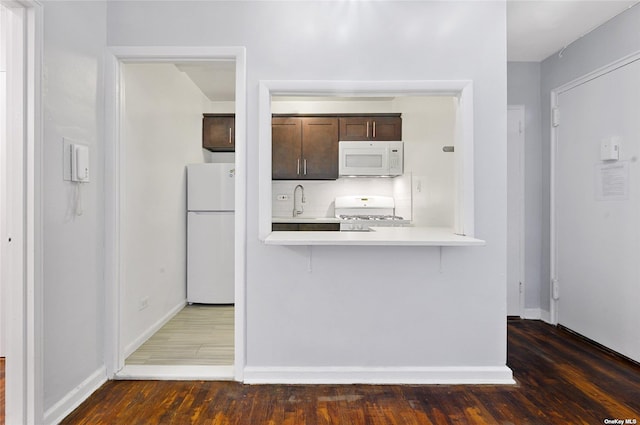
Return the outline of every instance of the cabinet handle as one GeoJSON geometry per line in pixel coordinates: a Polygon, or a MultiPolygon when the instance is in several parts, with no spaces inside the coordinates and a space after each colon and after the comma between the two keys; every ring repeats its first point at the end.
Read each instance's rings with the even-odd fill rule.
{"type": "Polygon", "coordinates": [[[300,158],[298,158],[297,161],[297,173],[295,174],[300,175],[300,158]]]}
{"type": "Polygon", "coordinates": [[[367,120],[366,127],[366,138],[370,137],[369,136],[369,123],[367,120]]]}
{"type": "Polygon", "coordinates": [[[376,136],[376,123],[377,122],[373,121],[373,137],[375,140],[376,136]]]}
{"type": "Polygon", "coordinates": [[[308,160],[304,159],[304,175],[307,175],[307,161],[308,160]]]}
{"type": "Polygon", "coordinates": [[[232,142],[232,129],[230,126],[229,131],[229,144],[233,143],[232,142]]]}

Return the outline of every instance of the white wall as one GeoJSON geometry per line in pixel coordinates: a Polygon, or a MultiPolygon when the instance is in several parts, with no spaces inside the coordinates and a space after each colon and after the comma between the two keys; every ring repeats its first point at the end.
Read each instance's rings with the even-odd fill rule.
{"type": "Polygon", "coordinates": [[[108,43],[112,45],[241,45],[247,48],[247,114],[248,186],[246,314],[247,371],[265,368],[277,372],[291,365],[315,370],[324,366],[362,367],[504,367],[506,360],[506,133],[506,8],[503,2],[193,2],[187,8],[180,2],[110,2],[108,6],[108,43]],[[488,241],[485,247],[444,249],[441,263],[438,248],[384,247],[314,247],[311,269],[306,247],[265,246],[258,241],[258,82],[263,79],[336,79],[340,80],[471,79],[474,83],[475,197],[475,235],[488,241]]]}
{"type": "MultiPolygon", "coordinates": [[[[404,96],[377,100],[315,100],[296,101],[289,98],[285,101],[278,99],[272,102],[272,113],[401,113],[403,121],[404,169],[407,178],[413,181],[411,196],[403,196],[405,191],[401,183],[405,179],[340,179],[334,182],[303,182],[306,189],[310,188],[313,192],[306,192],[308,205],[305,211],[307,216],[315,214],[334,216],[332,203],[335,196],[361,194],[396,196],[398,214],[412,220],[415,226],[440,226],[453,227],[455,190],[454,183],[454,154],[442,152],[442,146],[454,145],[455,103],[451,97],[439,96],[404,96]]],[[[287,194],[296,186],[275,181],[273,185],[273,206],[274,216],[290,215],[294,200],[280,201],[276,199],[276,191],[287,194]]]]}
{"type": "Polygon", "coordinates": [[[545,213],[542,222],[542,278],[544,283],[542,287],[540,304],[544,308],[548,308],[550,301],[549,281],[550,277],[550,221],[548,212],[550,207],[550,95],[551,90],[630,54],[640,51],[640,38],[637,33],[640,26],[640,6],[636,5],[612,19],[593,31],[576,41],[565,49],[561,58],[555,54],[544,60],[541,64],[540,78],[541,94],[542,161],[542,208],[545,213]]]}
{"type": "Polygon", "coordinates": [[[122,68],[125,94],[123,132],[122,140],[124,163],[123,171],[122,244],[123,273],[122,278],[123,301],[122,306],[122,341],[127,356],[150,336],[147,332],[164,319],[172,310],[186,302],[186,164],[204,162],[202,143],[202,113],[208,110],[210,102],[186,75],[178,70],[173,64],[124,64],[122,68]],[[148,307],[140,310],[142,299],[147,299],[148,307]]]}
{"type": "Polygon", "coordinates": [[[106,4],[102,2],[44,2],[43,92],[43,186],[41,191],[43,198],[43,342],[44,408],[49,417],[56,414],[56,405],[89,379],[104,379],[104,289],[103,278],[104,264],[103,161],[104,149],[102,136],[103,128],[102,60],[106,41],[106,4]],[[87,144],[90,148],[91,182],[82,185],[84,212],[80,217],[73,214],[74,184],[63,180],[63,137],[87,144]]]}
{"type": "MultiPolygon", "coordinates": [[[[548,302],[541,306],[540,298],[545,298],[548,293],[548,276],[542,275],[543,252],[542,247],[542,227],[543,217],[548,215],[548,210],[543,210],[542,195],[542,155],[543,155],[540,114],[541,110],[540,97],[540,63],[528,62],[509,62],[507,66],[508,100],[509,105],[525,105],[525,121],[524,126],[525,136],[524,155],[525,159],[524,180],[525,195],[524,200],[524,235],[525,261],[524,266],[525,290],[524,309],[545,310],[548,315],[549,309],[548,302]]],[[[548,253],[544,254],[548,259],[548,253]]]]}

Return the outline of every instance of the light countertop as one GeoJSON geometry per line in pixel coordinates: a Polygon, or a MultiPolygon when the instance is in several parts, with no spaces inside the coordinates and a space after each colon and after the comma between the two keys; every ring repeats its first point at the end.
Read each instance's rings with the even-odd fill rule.
{"type": "MultiPolygon", "coordinates": [[[[372,227],[370,232],[356,232],[334,231],[321,232],[313,231],[283,231],[273,232],[265,239],[264,243],[270,245],[354,245],[421,246],[482,246],[487,243],[483,240],[455,234],[452,229],[440,227],[372,227]]],[[[315,220],[310,222],[319,222],[315,220]]]]}

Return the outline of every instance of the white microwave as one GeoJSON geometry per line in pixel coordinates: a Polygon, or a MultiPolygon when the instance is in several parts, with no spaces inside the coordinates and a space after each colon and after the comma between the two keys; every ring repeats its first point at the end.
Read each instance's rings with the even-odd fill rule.
{"type": "Polygon", "coordinates": [[[403,141],[339,141],[339,175],[344,177],[351,176],[379,176],[389,177],[398,176],[403,174],[403,141]]]}

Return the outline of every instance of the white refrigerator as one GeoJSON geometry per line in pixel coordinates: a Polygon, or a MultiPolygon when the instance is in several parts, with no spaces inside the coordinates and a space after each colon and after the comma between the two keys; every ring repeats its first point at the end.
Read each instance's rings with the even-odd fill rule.
{"type": "Polygon", "coordinates": [[[187,164],[187,302],[192,303],[215,304],[234,304],[234,195],[235,165],[226,163],[187,164]]]}

